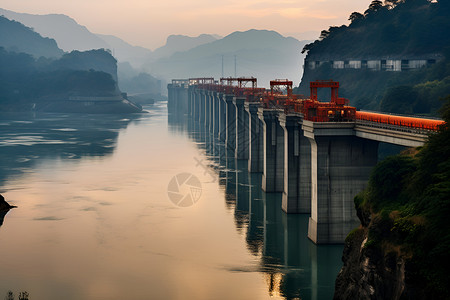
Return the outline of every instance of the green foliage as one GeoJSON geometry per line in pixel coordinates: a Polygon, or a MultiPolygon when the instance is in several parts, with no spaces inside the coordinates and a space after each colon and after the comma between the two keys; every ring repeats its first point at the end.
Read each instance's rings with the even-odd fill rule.
{"type": "Polygon", "coordinates": [[[416,162],[412,157],[401,155],[389,157],[377,165],[374,170],[369,181],[368,199],[372,206],[374,212],[378,212],[382,209],[388,208],[392,210],[396,209],[405,204],[409,200],[409,196],[405,189],[406,185],[410,182],[409,176],[417,169],[416,162]]]}
{"type": "MultiPolygon", "coordinates": [[[[418,289],[425,291],[430,298],[450,299],[450,277],[446,268],[450,263],[450,227],[447,222],[450,214],[450,129],[447,125],[442,127],[438,133],[430,136],[428,141],[415,156],[405,154],[390,157],[378,164],[374,169],[366,191],[355,197],[355,206],[360,209],[370,210],[372,214],[372,220],[368,228],[368,240],[364,247],[375,247],[388,252],[397,249],[408,259],[407,268],[407,281],[418,289]]],[[[448,96],[441,112],[446,121],[450,121],[450,96],[448,96]]]]}
{"type": "MultiPolygon", "coordinates": [[[[450,42],[449,1],[440,1],[436,3],[425,0],[408,0],[402,1],[393,0],[385,1],[385,5],[380,7],[380,1],[373,1],[365,14],[354,12],[350,15],[351,24],[349,26],[331,27],[321,39],[305,46],[303,51],[308,53],[306,60],[312,61],[317,60],[322,61],[340,59],[380,59],[384,57],[407,57],[428,56],[440,54],[445,58],[431,67],[401,72],[374,71],[362,69],[333,69],[330,64],[324,64],[315,70],[306,69],[299,87],[295,92],[299,94],[309,94],[309,82],[319,79],[332,79],[340,82],[340,96],[350,99],[350,104],[360,109],[373,110],[405,114],[420,114],[437,116],[437,111],[440,106],[439,99],[450,94],[450,42]]],[[[324,94],[320,95],[327,100],[324,94]]]]}
{"type": "Polygon", "coordinates": [[[388,211],[383,209],[382,213],[378,214],[374,217],[372,221],[372,225],[368,233],[368,239],[364,246],[364,247],[369,248],[367,247],[380,248],[381,246],[381,242],[388,237],[389,230],[392,226],[392,221],[389,217],[388,211]]]}
{"type": "Polygon", "coordinates": [[[332,53],[338,56],[350,58],[365,56],[399,55],[410,54],[415,55],[420,54],[441,52],[442,48],[450,45],[450,38],[448,34],[450,27],[448,20],[448,8],[444,1],[435,4],[425,0],[408,0],[401,2],[395,1],[394,7],[391,1],[384,6],[381,1],[375,0],[369,6],[362,17],[359,13],[353,12],[350,17],[352,23],[348,26],[342,26],[337,30],[331,31],[321,40],[316,41],[309,46],[310,51],[308,56],[312,57],[332,53]]]}
{"type": "Polygon", "coordinates": [[[364,202],[365,204],[365,198],[366,200],[365,194],[366,193],[363,192],[359,193],[356,197],[355,195],[354,201],[355,207],[356,209],[361,208],[362,208],[363,204],[364,202]]]}
{"type": "MultiPolygon", "coordinates": [[[[438,108],[443,104],[438,100],[450,94],[450,59],[445,59],[430,67],[407,72],[397,72],[375,71],[360,69],[333,69],[330,64],[324,64],[317,69],[305,71],[300,87],[295,92],[301,94],[309,94],[309,82],[319,79],[332,79],[340,82],[340,96],[350,99],[350,104],[358,108],[404,114],[417,114],[438,116],[438,108]]],[[[321,94],[319,89],[319,98],[327,100],[330,96],[321,94]]]]}
{"type": "Polygon", "coordinates": [[[364,231],[363,230],[362,228],[356,228],[352,230],[347,236],[345,240],[346,243],[349,243],[364,231]]]}
{"type": "Polygon", "coordinates": [[[380,106],[380,110],[386,112],[401,112],[405,114],[412,114],[419,110],[415,105],[418,97],[417,92],[410,86],[403,85],[399,86],[388,88],[385,95],[381,101],[380,106]]]}
{"type": "Polygon", "coordinates": [[[419,236],[422,232],[424,228],[423,224],[418,224],[414,222],[408,217],[400,217],[394,221],[393,227],[389,230],[396,233],[396,240],[401,241],[409,245],[414,245],[419,238],[419,236]]]}
{"type": "Polygon", "coordinates": [[[64,59],[56,60],[41,58],[37,60],[30,55],[22,53],[9,52],[0,47],[0,103],[5,103],[12,104],[20,102],[35,102],[42,98],[63,98],[70,95],[83,96],[101,96],[114,95],[116,92],[116,83],[110,74],[101,71],[87,70],[80,69],[81,66],[88,67],[90,63],[100,56],[110,57],[111,62],[110,65],[114,72],[115,64],[115,60],[112,56],[103,51],[100,53],[96,52],[92,54],[95,58],[89,57],[89,53],[83,54],[84,58],[78,58],[74,60],[79,62],[77,67],[74,66],[74,61],[69,54],[64,57],[64,59]]]}

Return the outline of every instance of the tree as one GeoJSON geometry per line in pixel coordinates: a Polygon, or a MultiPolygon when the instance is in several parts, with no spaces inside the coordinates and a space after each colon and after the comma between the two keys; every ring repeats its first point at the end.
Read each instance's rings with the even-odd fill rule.
{"type": "Polygon", "coordinates": [[[368,15],[379,10],[383,7],[383,5],[382,1],[378,0],[373,0],[369,6],[369,7],[365,12],[364,14],[367,16],[368,15]]]}
{"type": "Polygon", "coordinates": [[[328,37],[330,33],[328,30],[322,30],[320,35],[319,39],[322,40],[328,37]]]}
{"type": "Polygon", "coordinates": [[[363,19],[364,17],[364,15],[358,12],[353,12],[349,17],[348,21],[349,19],[352,23],[353,22],[357,20],[363,19]]]}
{"type": "Polygon", "coordinates": [[[403,85],[401,86],[395,86],[387,89],[386,93],[380,103],[380,110],[386,112],[394,113],[413,114],[413,106],[417,99],[417,93],[412,86],[403,85]]]}
{"type": "Polygon", "coordinates": [[[376,11],[377,10],[384,6],[383,5],[382,1],[378,0],[373,0],[369,6],[369,9],[376,11]]]}
{"type": "Polygon", "coordinates": [[[401,0],[384,0],[384,5],[390,8],[394,8],[395,6],[401,2],[403,1],[401,0]]]}
{"type": "Polygon", "coordinates": [[[301,52],[303,54],[308,51],[312,49],[315,43],[308,43],[310,44],[306,44],[303,48],[301,52]]]}

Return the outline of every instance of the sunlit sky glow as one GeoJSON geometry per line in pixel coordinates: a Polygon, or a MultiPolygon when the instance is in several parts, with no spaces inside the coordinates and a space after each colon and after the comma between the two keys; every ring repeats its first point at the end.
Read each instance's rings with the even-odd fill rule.
{"type": "Polygon", "coordinates": [[[217,34],[224,36],[236,31],[244,31],[250,29],[265,29],[277,31],[284,35],[299,38],[311,38],[311,32],[308,36],[302,33],[314,31],[318,32],[331,26],[346,24],[349,15],[354,11],[364,12],[372,1],[368,0],[279,0],[275,1],[255,0],[224,0],[220,1],[202,0],[176,0],[166,1],[144,0],[39,0],[2,0],[1,8],[25,13],[40,14],[58,13],[68,15],[94,33],[111,34],[119,37],[132,44],[154,49],[164,44],[168,34],[180,34],[194,36],[204,33],[217,34]]]}

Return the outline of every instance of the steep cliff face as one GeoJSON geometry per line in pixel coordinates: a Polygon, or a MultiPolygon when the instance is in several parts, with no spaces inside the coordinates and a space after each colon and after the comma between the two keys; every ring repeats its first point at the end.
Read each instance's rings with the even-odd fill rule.
{"type": "Polygon", "coordinates": [[[450,299],[450,274],[448,268],[450,264],[450,228],[447,223],[450,212],[450,127],[447,125],[450,120],[450,95],[443,109],[443,117],[447,123],[436,133],[431,135],[423,148],[411,150],[400,155],[389,157],[374,167],[367,189],[355,197],[355,207],[362,225],[349,234],[346,240],[342,259],[344,264],[336,280],[334,299],[450,299]]]}
{"type": "Polygon", "coordinates": [[[409,261],[408,257],[391,249],[391,251],[367,245],[369,238],[369,227],[362,227],[356,229],[346,241],[342,259],[344,263],[344,265],[337,277],[335,288],[334,300],[347,299],[401,299],[405,298],[422,299],[426,298],[422,291],[420,294],[416,289],[414,284],[410,282],[406,279],[407,273],[407,265],[409,261]]]}

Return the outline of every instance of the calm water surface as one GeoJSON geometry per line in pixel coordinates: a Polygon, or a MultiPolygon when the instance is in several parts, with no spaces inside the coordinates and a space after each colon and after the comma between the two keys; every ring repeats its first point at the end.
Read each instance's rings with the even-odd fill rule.
{"type": "Polygon", "coordinates": [[[148,114],[120,116],[68,114],[0,114],[0,191],[10,203],[19,206],[0,218],[0,299],[11,289],[17,296],[20,291],[28,291],[31,300],[70,299],[332,299],[335,277],[341,266],[342,246],[316,246],[307,239],[308,215],[286,215],[281,210],[281,194],[264,194],[260,189],[261,174],[248,174],[246,161],[237,161],[197,123],[186,120],[168,120],[165,103],[147,107],[148,114]],[[199,179],[200,185],[195,191],[196,203],[188,207],[179,207],[172,202],[173,196],[190,193],[183,184],[177,194],[169,184],[175,175],[186,173],[199,179]]]}

